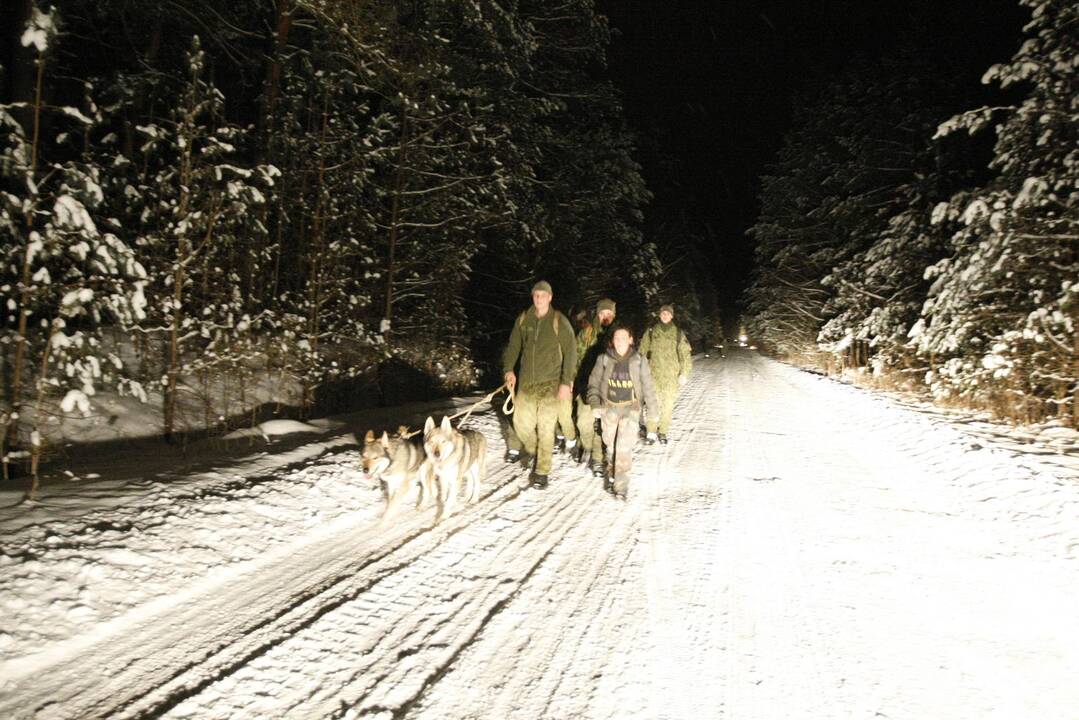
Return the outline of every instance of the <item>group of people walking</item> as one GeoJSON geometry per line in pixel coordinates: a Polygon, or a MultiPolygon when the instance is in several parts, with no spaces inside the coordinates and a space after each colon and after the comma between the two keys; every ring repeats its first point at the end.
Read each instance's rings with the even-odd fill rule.
{"type": "Polygon", "coordinates": [[[605,488],[617,497],[626,498],[633,450],[639,436],[642,411],[645,415],[645,443],[666,442],[675,400],[692,369],[691,348],[685,335],[674,322],[674,307],[665,304],[658,311],[659,321],[647,329],[637,350],[632,328],[616,323],[616,303],[606,297],[597,303],[595,316],[575,333],[568,319],[551,305],[554,293],[550,284],[543,280],[532,286],[532,305],[517,317],[502,359],[505,382],[515,394],[515,407],[505,460],[533,467],[531,485],[541,488],[548,486],[557,428],[564,439],[564,447],[578,463],[586,460],[594,475],[605,478],[605,488]]]}

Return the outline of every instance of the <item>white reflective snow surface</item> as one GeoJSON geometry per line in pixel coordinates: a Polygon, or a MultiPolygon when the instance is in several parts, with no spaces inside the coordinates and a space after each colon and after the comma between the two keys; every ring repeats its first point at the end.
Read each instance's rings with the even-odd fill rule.
{"type": "Polygon", "coordinates": [[[0,717],[339,718],[913,718],[1078,718],[1079,702],[1079,477],[1073,457],[1042,458],[978,440],[933,416],[901,408],[890,400],[742,352],[700,360],[677,406],[671,445],[643,448],[637,457],[628,504],[618,503],[566,459],[558,457],[548,490],[525,489],[524,471],[500,463],[503,445],[495,416],[479,415],[470,423],[489,434],[491,468],[481,501],[432,528],[433,511],[405,509],[396,521],[379,527],[379,489],[356,474],[357,448],[340,436],[189,479],[182,492],[101,490],[93,503],[67,504],[57,495],[33,509],[4,509],[0,602],[0,717]]]}

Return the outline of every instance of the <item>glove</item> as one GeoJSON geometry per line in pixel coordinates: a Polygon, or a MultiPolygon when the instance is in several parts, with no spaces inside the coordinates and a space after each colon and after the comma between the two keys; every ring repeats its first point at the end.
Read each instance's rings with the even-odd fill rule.
{"type": "Polygon", "coordinates": [[[684,375],[679,375],[678,379],[678,383],[680,387],[681,387],[685,385],[687,381],[687,377],[684,375]]]}

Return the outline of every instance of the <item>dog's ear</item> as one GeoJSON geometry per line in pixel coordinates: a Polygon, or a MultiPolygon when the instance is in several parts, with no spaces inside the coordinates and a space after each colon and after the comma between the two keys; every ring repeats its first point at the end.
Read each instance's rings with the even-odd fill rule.
{"type": "Polygon", "coordinates": [[[385,430],[380,437],[380,443],[384,448],[388,448],[390,444],[389,442],[389,438],[385,430]]]}
{"type": "Polygon", "coordinates": [[[367,443],[374,441],[375,437],[372,430],[368,430],[364,438],[364,442],[367,443]]]}
{"type": "Polygon", "coordinates": [[[435,426],[434,422],[433,417],[429,416],[426,421],[424,427],[424,435],[429,434],[435,426]]]}
{"type": "Polygon", "coordinates": [[[408,433],[408,426],[404,425],[399,425],[396,432],[398,436],[404,438],[408,433]]]}
{"type": "Polygon", "coordinates": [[[452,425],[449,416],[444,416],[442,420],[441,427],[442,430],[448,432],[452,431],[452,425]]]}

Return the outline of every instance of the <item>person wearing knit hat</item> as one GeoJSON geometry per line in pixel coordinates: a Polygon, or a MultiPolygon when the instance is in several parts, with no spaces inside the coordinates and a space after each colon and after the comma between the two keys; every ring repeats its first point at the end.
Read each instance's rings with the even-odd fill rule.
{"type": "Polygon", "coordinates": [[[515,394],[515,407],[512,422],[514,432],[508,437],[507,462],[522,461],[528,468],[535,457],[535,467],[531,477],[532,486],[546,488],[552,463],[553,441],[560,402],[567,402],[571,398],[576,366],[576,349],[572,327],[566,317],[551,306],[553,292],[549,283],[540,280],[532,288],[532,306],[521,313],[514,323],[509,340],[502,357],[503,372],[506,384],[515,394]]]}
{"type": "Polygon", "coordinates": [[[639,351],[649,359],[660,406],[660,413],[648,412],[646,443],[651,444],[658,439],[662,444],[667,444],[667,434],[673,414],[673,409],[679,390],[687,382],[692,366],[692,349],[684,332],[673,321],[675,308],[670,304],[663,304],[658,311],[659,321],[645,332],[639,351]]]}
{"type": "Polygon", "coordinates": [[[560,403],[558,425],[560,432],[556,437],[556,446],[569,453],[578,462],[582,462],[584,453],[593,448],[596,462],[590,462],[593,472],[597,473],[603,467],[597,463],[602,453],[602,439],[595,433],[590,411],[584,399],[585,387],[592,363],[585,369],[583,379],[581,376],[584,357],[591,346],[614,320],[616,305],[614,301],[608,298],[603,298],[596,304],[596,317],[591,321],[586,323],[578,330],[577,341],[577,380],[575,384],[575,393],[577,397],[577,420],[574,426],[574,403],[570,400],[560,403]],[[576,444],[579,439],[582,445],[576,444]]]}
{"type": "Polygon", "coordinates": [[[633,450],[636,443],[641,410],[656,409],[658,402],[648,361],[633,349],[633,335],[628,327],[620,326],[612,329],[609,347],[596,360],[588,381],[587,401],[593,416],[600,423],[603,440],[608,452],[605,462],[606,489],[621,500],[627,497],[633,450]]]}
{"type": "Polygon", "coordinates": [[[605,351],[608,343],[608,332],[616,317],[616,303],[609,298],[603,298],[596,303],[596,313],[590,325],[580,330],[577,335],[577,355],[578,361],[574,391],[576,396],[576,418],[579,443],[573,457],[578,462],[583,462],[587,453],[589,466],[594,476],[602,476],[604,471],[603,454],[603,441],[600,433],[595,432],[595,424],[592,409],[587,400],[588,381],[597,357],[605,351]]]}

